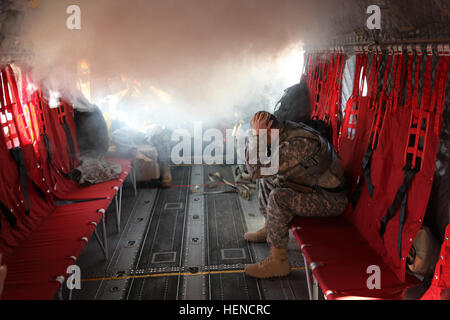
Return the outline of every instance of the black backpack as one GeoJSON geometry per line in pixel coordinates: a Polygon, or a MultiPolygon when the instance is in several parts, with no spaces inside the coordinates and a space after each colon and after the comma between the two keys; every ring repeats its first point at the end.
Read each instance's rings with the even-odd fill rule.
{"type": "Polygon", "coordinates": [[[110,139],[108,134],[108,130],[106,122],[100,109],[96,106],[92,106],[91,110],[85,110],[81,111],[74,108],[74,114],[76,126],[77,141],[81,156],[87,156],[97,158],[104,156],[108,151],[110,144],[110,139]]]}
{"type": "Polygon", "coordinates": [[[280,101],[276,104],[274,115],[282,122],[289,121],[298,123],[301,122],[307,122],[310,118],[310,108],[309,93],[305,77],[304,80],[299,83],[285,90],[284,94],[280,101]]]}
{"type": "Polygon", "coordinates": [[[321,136],[325,138],[330,142],[332,142],[332,137],[331,126],[330,126],[325,122],[321,120],[308,120],[303,122],[304,124],[320,133],[321,136]]]}

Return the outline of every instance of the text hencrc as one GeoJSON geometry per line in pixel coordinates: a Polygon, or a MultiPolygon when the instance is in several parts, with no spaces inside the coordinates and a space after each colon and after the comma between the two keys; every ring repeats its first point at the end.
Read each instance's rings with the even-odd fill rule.
{"type": "Polygon", "coordinates": [[[270,308],[272,307],[269,305],[224,305],[220,308],[216,307],[210,307],[194,306],[187,304],[186,306],[180,307],[179,311],[179,315],[191,315],[204,316],[208,318],[212,317],[216,314],[227,315],[231,316],[246,315],[270,315],[271,313],[270,308]]]}

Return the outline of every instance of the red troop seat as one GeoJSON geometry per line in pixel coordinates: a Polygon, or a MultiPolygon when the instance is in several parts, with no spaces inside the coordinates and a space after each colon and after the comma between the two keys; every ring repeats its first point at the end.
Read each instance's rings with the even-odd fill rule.
{"type": "Polygon", "coordinates": [[[107,259],[108,253],[105,220],[107,209],[114,198],[116,202],[117,226],[120,232],[120,222],[122,185],[130,173],[134,177],[130,159],[109,159],[121,165],[122,171],[119,178],[103,183],[82,188],[68,177],[68,173],[78,165],[79,155],[76,139],[76,131],[72,106],[62,101],[57,108],[50,108],[39,87],[29,91],[30,76],[24,67],[7,65],[0,67],[0,114],[1,118],[0,147],[0,176],[3,182],[0,186],[0,250],[8,267],[8,274],[3,295],[3,299],[53,299],[67,276],[67,267],[75,264],[77,259],[90,238],[94,233],[107,259]],[[69,200],[76,203],[60,206],[56,206],[57,200],[69,200]],[[100,222],[103,229],[102,240],[96,230],[100,222]]]}
{"type": "Polygon", "coordinates": [[[317,298],[319,285],[327,299],[402,299],[406,289],[419,283],[418,279],[406,271],[406,260],[414,240],[423,222],[433,182],[446,91],[450,57],[448,48],[439,47],[437,58],[429,46],[425,55],[418,47],[414,55],[413,48],[408,47],[406,52],[399,46],[383,51],[379,49],[357,48],[353,92],[346,105],[344,119],[339,126],[335,120],[341,118],[341,114],[335,104],[341,94],[343,51],[321,52],[314,51],[307,54],[307,82],[311,93],[312,117],[327,120],[332,128],[334,144],[340,155],[347,175],[351,202],[344,215],[338,218],[328,219],[296,218],[292,223],[291,227],[304,255],[310,298],[317,298]],[[374,287],[370,284],[376,268],[379,272],[380,287],[374,287]],[[420,68],[424,60],[426,69],[420,68]],[[423,77],[423,86],[418,85],[423,77]]]}

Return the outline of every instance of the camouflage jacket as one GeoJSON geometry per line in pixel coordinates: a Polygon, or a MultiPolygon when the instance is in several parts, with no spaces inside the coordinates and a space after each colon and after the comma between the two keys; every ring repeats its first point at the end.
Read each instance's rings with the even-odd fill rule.
{"type": "Polygon", "coordinates": [[[302,124],[286,122],[280,130],[279,137],[279,145],[278,150],[270,150],[279,156],[279,168],[277,174],[268,176],[261,175],[261,168],[268,166],[260,163],[259,160],[257,164],[249,164],[249,155],[252,148],[256,148],[256,144],[248,146],[246,151],[247,167],[250,174],[254,179],[270,178],[273,185],[277,187],[288,187],[302,191],[312,191],[315,187],[319,187],[330,190],[343,188],[345,184],[344,170],[338,157],[331,144],[316,131],[302,124]]]}

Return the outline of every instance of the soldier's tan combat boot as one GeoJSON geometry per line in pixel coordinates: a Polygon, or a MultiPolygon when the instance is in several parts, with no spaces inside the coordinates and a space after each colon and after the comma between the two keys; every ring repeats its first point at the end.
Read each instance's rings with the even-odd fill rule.
{"type": "Polygon", "coordinates": [[[270,253],[269,257],[264,260],[260,262],[255,264],[249,265],[245,268],[245,273],[249,276],[254,278],[263,279],[271,278],[276,277],[282,277],[287,276],[290,272],[290,266],[286,249],[278,249],[274,247],[271,247],[270,253]]]}
{"type": "Polygon", "coordinates": [[[160,166],[161,176],[161,186],[164,188],[170,188],[172,184],[172,179],[170,167],[168,163],[166,162],[162,162],[160,166]]]}
{"type": "Polygon", "coordinates": [[[254,243],[265,243],[267,238],[267,227],[266,224],[263,228],[255,232],[249,232],[244,235],[244,238],[248,241],[254,243]]]}

